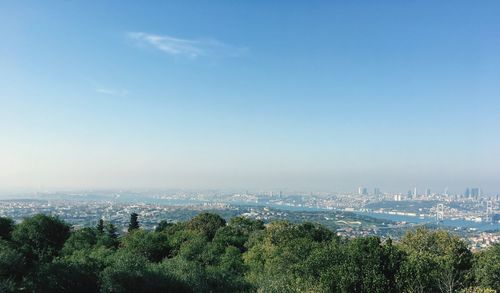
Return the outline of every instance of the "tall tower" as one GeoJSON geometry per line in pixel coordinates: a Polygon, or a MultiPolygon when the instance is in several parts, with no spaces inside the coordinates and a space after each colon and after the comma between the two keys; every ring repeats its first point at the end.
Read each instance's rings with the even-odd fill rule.
{"type": "Polygon", "coordinates": [[[493,220],[493,202],[490,200],[486,202],[486,222],[492,222],[493,220]]]}

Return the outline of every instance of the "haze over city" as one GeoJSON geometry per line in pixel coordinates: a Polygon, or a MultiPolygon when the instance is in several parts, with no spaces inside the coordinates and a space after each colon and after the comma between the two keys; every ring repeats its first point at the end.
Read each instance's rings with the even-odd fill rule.
{"type": "Polygon", "coordinates": [[[0,4],[0,189],[8,191],[25,190],[115,188],[190,188],[355,191],[359,186],[378,187],[385,191],[404,192],[414,187],[462,193],[466,187],[479,187],[487,193],[500,193],[500,35],[499,2],[486,0],[480,5],[467,1],[369,2],[209,1],[183,1],[161,1],[155,5],[136,2],[118,2],[86,1],[4,1],[0,4]]]}
{"type": "Polygon", "coordinates": [[[0,292],[79,293],[233,292],[238,293],[277,292],[372,292],[491,293],[500,291],[500,1],[428,0],[415,1],[277,0],[152,0],[148,1],[88,0],[0,0],[0,292]]]}

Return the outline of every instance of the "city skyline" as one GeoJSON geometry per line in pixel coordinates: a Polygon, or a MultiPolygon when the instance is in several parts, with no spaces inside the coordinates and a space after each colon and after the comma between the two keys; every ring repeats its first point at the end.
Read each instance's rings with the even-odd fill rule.
{"type": "Polygon", "coordinates": [[[500,81],[500,21],[496,14],[500,4],[494,1],[486,1],[480,5],[464,1],[397,3],[391,1],[350,3],[320,1],[312,3],[288,2],[174,1],[143,4],[124,1],[41,2],[27,1],[23,3],[4,1],[0,6],[0,190],[88,189],[113,188],[271,189],[356,191],[359,186],[393,192],[417,189],[424,195],[427,188],[437,192],[447,187],[454,193],[463,193],[466,188],[481,188],[481,192],[496,194],[500,191],[500,81]]]}

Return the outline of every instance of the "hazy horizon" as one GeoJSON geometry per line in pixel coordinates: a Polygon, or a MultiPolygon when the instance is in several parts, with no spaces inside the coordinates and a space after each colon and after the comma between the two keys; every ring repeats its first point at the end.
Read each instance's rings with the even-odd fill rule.
{"type": "Polygon", "coordinates": [[[368,2],[329,1],[303,2],[277,1],[163,1],[143,3],[116,1],[52,1],[48,3],[33,1],[2,1],[0,5],[0,181],[0,190],[184,188],[193,189],[280,189],[312,191],[354,191],[358,186],[379,187],[384,191],[403,192],[413,187],[460,193],[467,187],[479,187],[487,193],[500,193],[500,33],[499,2],[437,1],[404,2],[388,1],[368,2]]]}

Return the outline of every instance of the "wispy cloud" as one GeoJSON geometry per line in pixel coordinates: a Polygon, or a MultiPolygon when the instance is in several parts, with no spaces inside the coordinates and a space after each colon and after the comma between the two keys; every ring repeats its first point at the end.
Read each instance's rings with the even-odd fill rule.
{"type": "Polygon", "coordinates": [[[177,38],[167,35],[160,35],[141,32],[131,32],[127,34],[129,38],[137,42],[138,44],[150,46],[163,52],[170,55],[195,59],[199,57],[239,57],[245,54],[248,50],[247,48],[230,45],[213,39],[185,39],[177,38]]]}
{"type": "Polygon", "coordinates": [[[127,96],[129,93],[129,91],[125,89],[115,89],[109,88],[99,87],[95,89],[98,93],[106,95],[121,96],[127,96]]]}

